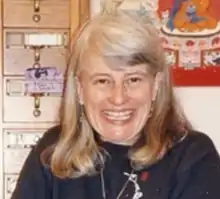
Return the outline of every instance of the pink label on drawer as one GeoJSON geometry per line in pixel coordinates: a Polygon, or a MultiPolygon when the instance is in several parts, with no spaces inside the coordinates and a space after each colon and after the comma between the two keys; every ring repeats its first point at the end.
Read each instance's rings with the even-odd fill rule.
{"type": "Polygon", "coordinates": [[[27,93],[62,93],[63,89],[63,75],[54,67],[42,67],[38,68],[28,68],[25,73],[25,79],[26,77],[25,84],[25,89],[27,93]]]}

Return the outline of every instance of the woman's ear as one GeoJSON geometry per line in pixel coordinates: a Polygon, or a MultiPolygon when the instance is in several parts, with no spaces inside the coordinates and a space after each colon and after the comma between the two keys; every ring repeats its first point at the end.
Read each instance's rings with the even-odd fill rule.
{"type": "Polygon", "coordinates": [[[157,96],[157,94],[162,82],[163,76],[162,72],[158,72],[155,77],[153,88],[153,92],[152,99],[154,102],[157,96]]]}
{"type": "Polygon", "coordinates": [[[84,99],[83,94],[83,89],[81,81],[80,83],[80,78],[76,76],[75,79],[76,92],[78,99],[78,100],[80,104],[81,105],[85,104],[84,103],[83,97],[84,99]]]}

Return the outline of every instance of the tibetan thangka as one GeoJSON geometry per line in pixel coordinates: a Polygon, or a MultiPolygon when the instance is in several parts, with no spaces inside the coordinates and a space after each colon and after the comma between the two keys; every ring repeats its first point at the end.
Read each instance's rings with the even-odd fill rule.
{"type": "Polygon", "coordinates": [[[167,61],[171,68],[171,71],[175,86],[220,86],[220,9],[220,0],[112,0],[111,2],[118,6],[119,9],[130,11],[138,11],[142,16],[152,20],[152,22],[158,29],[161,36],[161,40],[166,51],[167,61]]]}

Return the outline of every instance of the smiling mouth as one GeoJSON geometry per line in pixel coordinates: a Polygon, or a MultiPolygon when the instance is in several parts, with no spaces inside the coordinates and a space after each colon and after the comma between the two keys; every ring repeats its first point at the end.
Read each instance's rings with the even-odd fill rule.
{"type": "Polygon", "coordinates": [[[126,122],[130,120],[134,112],[133,110],[125,110],[123,111],[105,111],[103,112],[106,119],[112,122],[126,122]]]}

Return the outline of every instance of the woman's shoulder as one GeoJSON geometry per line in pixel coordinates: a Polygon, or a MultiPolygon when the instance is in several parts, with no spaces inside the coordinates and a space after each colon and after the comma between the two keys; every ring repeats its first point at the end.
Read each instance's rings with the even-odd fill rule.
{"type": "Polygon", "coordinates": [[[216,149],[215,145],[213,141],[209,135],[203,132],[195,131],[190,131],[185,137],[179,144],[188,151],[195,152],[193,153],[198,153],[199,151],[200,155],[202,151],[207,152],[211,150],[216,150],[216,149]]]}
{"type": "Polygon", "coordinates": [[[214,159],[220,163],[220,160],[219,153],[213,141],[209,135],[205,133],[196,131],[192,131],[187,134],[184,139],[175,146],[172,151],[175,154],[179,157],[179,169],[183,171],[191,168],[198,163],[200,163],[208,157],[214,157],[214,159]]]}

